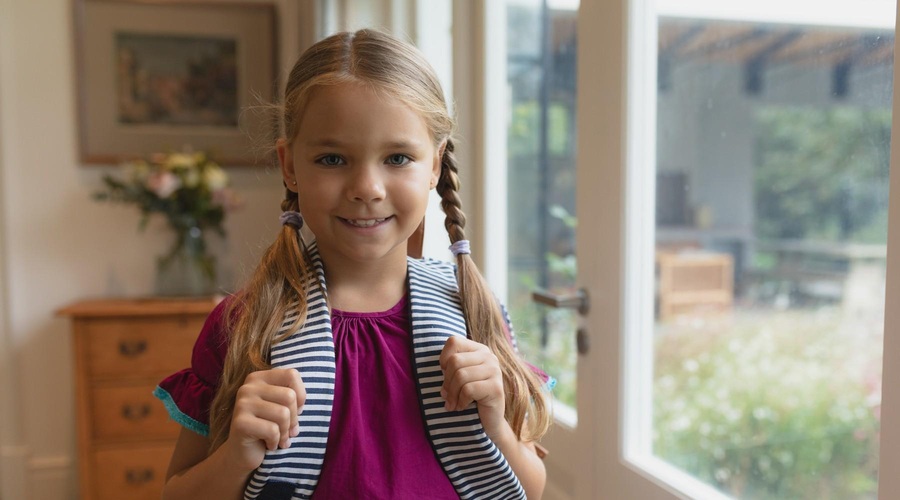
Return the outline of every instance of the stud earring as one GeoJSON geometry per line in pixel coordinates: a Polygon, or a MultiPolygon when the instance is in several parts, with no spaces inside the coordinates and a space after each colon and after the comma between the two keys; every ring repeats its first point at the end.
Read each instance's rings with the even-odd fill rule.
{"type": "Polygon", "coordinates": [[[297,181],[296,180],[292,180],[291,183],[291,184],[296,186],[297,185],[297,181]]]}

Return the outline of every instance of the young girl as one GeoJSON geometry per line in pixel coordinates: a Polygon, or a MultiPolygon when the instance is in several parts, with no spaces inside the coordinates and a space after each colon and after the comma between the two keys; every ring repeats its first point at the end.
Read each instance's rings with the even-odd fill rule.
{"type": "Polygon", "coordinates": [[[283,228],[246,286],[217,307],[205,324],[194,349],[191,368],[164,379],[155,392],[183,428],[172,457],[163,497],[167,499],[396,498],[540,498],[546,475],[533,443],[548,429],[549,417],[541,387],[543,374],[530,368],[518,357],[506,317],[470,258],[458,192],[459,183],[451,133],[454,125],[435,74],[418,50],[376,30],[330,36],[307,50],[294,66],[286,86],[283,115],[283,137],[276,145],[287,196],[281,203],[283,228]],[[435,187],[441,198],[456,265],[407,257],[407,241],[423,221],[429,193],[435,187]],[[316,241],[306,243],[299,230],[306,225],[316,241]]]}

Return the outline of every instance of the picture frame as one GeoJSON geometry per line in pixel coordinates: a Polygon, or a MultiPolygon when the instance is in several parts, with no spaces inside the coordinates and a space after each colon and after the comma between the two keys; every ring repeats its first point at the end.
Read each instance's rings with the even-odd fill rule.
{"type": "Polygon", "coordinates": [[[274,3],[250,2],[155,0],[73,0],[75,4],[75,37],[79,148],[80,161],[85,165],[112,164],[135,158],[146,158],[153,154],[177,151],[204,151],[223,166],[249,166],[263,163],[267,144],[273,124],[270,105],[278,94],[277,83],[278,40],[276,10],[274,3]]]}

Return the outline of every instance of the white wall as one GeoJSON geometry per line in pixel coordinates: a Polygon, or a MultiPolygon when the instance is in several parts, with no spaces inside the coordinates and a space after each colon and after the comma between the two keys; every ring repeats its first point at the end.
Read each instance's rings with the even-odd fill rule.
{"type": "MultiPolygon", "coordinates": [[[[162,224],[151,225],[145,234],[137,233],[137,209],[94,202],[90,198],[106,168],[81,166],[78,161],[71,0],[0,0],[0,179],[0,353],[2,366],[0,389],[0,457],[2,461],[0,493],[4,498],[53,499],[76,498],[75,443],[72,386],[72,351],[69,320],[55,317],[54,311],[74,301],[90,297],[129,297],[153,294],[154,258],[166,248],[167,234],[162,224]],[[11,475],[10,471],[24,471],[24,478],[11,475]],[[22,478],[30,491],[24,496],[22,478]]],[[[254,261],[275,234],[282,190],[280,177],[274,168],[230,169],[234,186],[244,197],[247,205],[225,221],[230,237],[223,245],[214,241],[226,282],[233,284],[254,261]]],[[[304,47],[316,37],[313,1],[278,0],[281,67],[285,73],[304,47]]]]}

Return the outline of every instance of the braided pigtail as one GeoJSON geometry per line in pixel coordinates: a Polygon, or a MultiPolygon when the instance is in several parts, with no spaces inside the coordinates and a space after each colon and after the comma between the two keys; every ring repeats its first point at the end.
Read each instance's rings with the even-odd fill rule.
{"type": "MultiPolygon", "coordinates": [[[[270,368],[268,356],[272,345],[282,339],[276,337],[286,313],[296,302],[299,314],[282,337],[292,335],[305,321],[307,308],[305,284],[312,271],[311,262],[300,237],[299,227],[286,224],[281,227],[277,239],[266,251],[261,261],[244,289],[227,305],[224,315],[229,346],[219,387],[210,409],[210,432],[211,452],[220,446],[228,437],[237,391],[251,372],[270,368]]],[[[281,205],[282,211],[298,211],[298,201],[296,193],[286,189],[286,196],[281,205]]]]}
{"type": "MultiPolygon", "coordinates": [[[[514,350],[505,332],[507,328],[498,302],[469,254],[461,253],[457,257],[457,276],[462,306],[470,338],[489,347],[498,358],[502,369],[505,394],[505,417],[518,438],[525,441],[537,440],[545,434],[549,427],[550,417],[539,379],[514,350]]],[[[441,197],[441,205],[446,217],[445,225],[452,244],[466,239],[464,230],[466,222],[458,192],[460,186],[453,142],[448,138],[441,162],[441,171],[436,190],[441,197]]]]}

